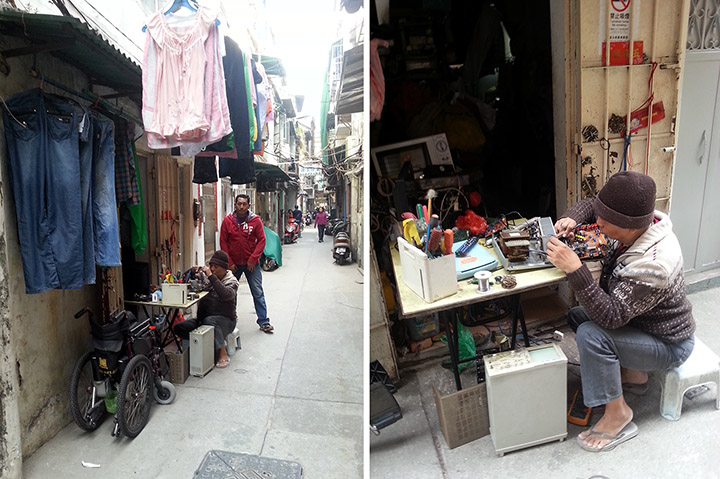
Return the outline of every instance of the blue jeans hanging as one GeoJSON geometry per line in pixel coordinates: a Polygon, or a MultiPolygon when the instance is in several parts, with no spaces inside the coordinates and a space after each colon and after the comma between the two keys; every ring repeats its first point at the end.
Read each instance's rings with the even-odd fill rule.
{"type": "Polygon", "coordinates": [[[54,288],[77,289],[83,286],[83,259],[82,254],[83,232],[78,135],[78,121],[73,105],[62,98],[45,95],[38,88],[13,95],[6,103],[18,122],[11,118],[7,111],[3,110],[4,126],[9,159],[10,173],[18,221],[18,232],[27,294],[39,293],[54,288]]]}
{"type": "Polygon", "coordinates": [[[100,266],[121,266],[119,232],[117,212],[115,187],[114,150],[114,124],[110,119],[96,113],[93,115],[95,135],[93,147],[94,151],[93,160],[93,214],[94,230],[95,262],[100,266]]]}

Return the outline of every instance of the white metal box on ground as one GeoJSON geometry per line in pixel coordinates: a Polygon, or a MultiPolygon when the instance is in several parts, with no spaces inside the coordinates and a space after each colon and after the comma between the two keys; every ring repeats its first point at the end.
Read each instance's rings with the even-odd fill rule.
{"type": "Polygon", "coordinates": [[[457,293],[458,287],[455,262],[455,255],[445,255],[431,260],[424,251],[410,244],[404,238],[398,237],[398,244],[403,282],[424,300],[429,303],[457,293]]]}
{"type": "Polygon", "coordinates": [[[483,357],[486,377],[489,420],[491,437],[497,454],[501,456],[506,452],[512,451],[555,440],[564,440],[567,435],[566,410],[567,398],[566,393],[567,359],[557,344],[548,344],[490,355],[483,357]]]}
{"type": "Polygon", "coordinates": [[[162,302],[169,304],[184,304],[188,299],[187,292],[188,284],[186,283],[181,284],[175,283],[161,283],[162,293],[162,302]]]}
{"type": "Polygon", "coordinates": [[[203,325],[190,332],[189,336],[190,348],[190,375],[201,377],[208,373],[214,367],[214,326],[203,325]]]}

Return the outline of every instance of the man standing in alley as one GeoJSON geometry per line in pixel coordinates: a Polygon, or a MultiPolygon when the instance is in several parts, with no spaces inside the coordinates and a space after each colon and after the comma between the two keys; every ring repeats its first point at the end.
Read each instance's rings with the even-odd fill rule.
{"type": "Polygon", "coordinates": [[[220,238],[220,245],[222,250],[228,253],[231,264],[230,268],[237,279],[244,273],[248,282],[253,299],[259,327],[262,332],[272,333],[274,329],[267,316],[267,310],[262,283],[261,269],[258,265],[266,243],[263,224],[261,218],[250,211],[250,199],[248,195],[241,194],[236,197],[234,212],[225,217],[221,225],[220,238]]]}
{"type": "Polygon", "coordinates": [[[300,210],[298,205],[296,205],[294,210],[292,213],[294,219],[301,225],[302,223],[302,211],[300,210]]]}

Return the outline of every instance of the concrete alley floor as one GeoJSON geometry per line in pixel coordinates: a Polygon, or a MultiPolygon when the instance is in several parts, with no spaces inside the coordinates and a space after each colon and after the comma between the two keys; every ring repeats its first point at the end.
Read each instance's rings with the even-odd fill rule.
{"type": "Polygon", "coordinates": [[[258,330],[252,299],[246,280],[242,277],[238,297],[238,324],[242,344],[227,369],[214,369],[202,378],[190,377],[183,385],[177,385],[177,398],[170,406],[152,405],[149,423],[136,439],[111,438],[113,418],[107,414],[103,424],[94,432],[84,432],[72,422],[23,463],[23,477],[27,479],[62,478],[191,478],[209,450],[220,450],[299,462],[306,478],[361,478],[363,474],[363,277],[356,264],[334,265],[331,253],[332,237],[319,244],[315,229],[307,228],[298,243],[283,246],[283,266],[274,272],[263,272],[263,282],[270,319],[276,332],[270,336],[258,330]],[[80,461],[101,464],[101,469],[85,469],[80,461]]]}
{"type": "MultiPolygon", "coordinates": [[[[402,409],[403,418],[370,438],[370,477],[375,479],[404,477],[416,479],[500,478],[533,479],[540,477],[578,479],[720,478],[720,411],[715,408],[717,388],[711,384],[708,391],[692,399],[685,398],[679,421],[668,421],[659,415],[660,387],[657,378],[651,377],[649,392],[643,398],[629,394],[625,398],[635,414],[634,420],[639,428],[638,436],[609,452],[593,453],[580,449],[575,437],[585,428],[568,424],[568,436],[564,442],[556,441],[496,456],[490,435],[450,450],[441,431],[432,390],[433,383],[444,395],[455,391],[452,374],[437,362],[414,370],[402,370],[396,399],[402,409]]],[[[696,334],[711,350],[720,355],[720,324],[717,317],[720,310],[720,287],[689,294],[697,324],[696,334]]],[[[578,362],[572,333],[568,327],[562,347],[571,362],[578,362]]],[[[568,393],[574,392],[580,385],[578,365],[568,364],[568,393]]],[[[462,375],[464,388],[476,384],[474,366],[465,370],[462,375]]],[[[601,415],[593,413],[591,424],[595,423],[601,415]]]]}

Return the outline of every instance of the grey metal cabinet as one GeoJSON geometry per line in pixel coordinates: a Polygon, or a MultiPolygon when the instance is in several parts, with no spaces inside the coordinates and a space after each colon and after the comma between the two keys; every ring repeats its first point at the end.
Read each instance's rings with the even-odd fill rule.
{"type": "Polygon", "coordinates": [[[699,273],[720,267],[720,51],[688,51],[684,67],[680,112],[678,124],[677,144],[671,201],[670,215],[682,249],[686,273],[699,273]]]}

